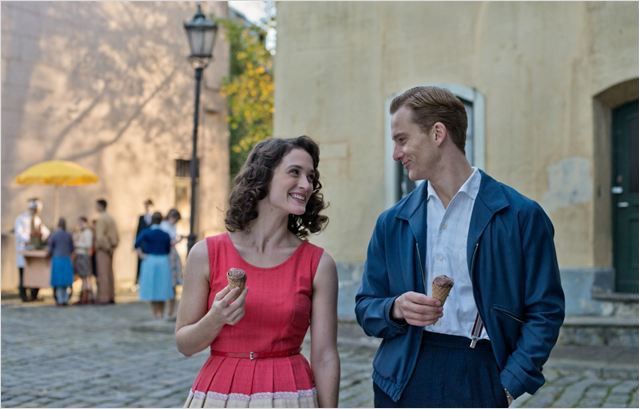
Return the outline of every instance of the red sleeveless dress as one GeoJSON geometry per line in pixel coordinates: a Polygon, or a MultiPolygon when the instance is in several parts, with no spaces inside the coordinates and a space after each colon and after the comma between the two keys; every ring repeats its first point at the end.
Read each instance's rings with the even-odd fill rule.
{"type": "Polygon", "coordinates": [[[254,266],[243,260],[227,233],[206,238],[210,269],[210,284],[208,307],[212,305],[215,294],[227,285],[226,273],[232,266],[245,270],[247,277],[246,286],[249,290],[246,300],[244,317],[234,326],[225,325],[211,345],[211,355],[202,367],[191,388],[184,407],[317,407],[318,403],[312,371],[306,358],[298,352],[310,324],[313,279],[323,252],[321,248],[304,241],[287,260],[274,267],[264,268],[254,266]]]}

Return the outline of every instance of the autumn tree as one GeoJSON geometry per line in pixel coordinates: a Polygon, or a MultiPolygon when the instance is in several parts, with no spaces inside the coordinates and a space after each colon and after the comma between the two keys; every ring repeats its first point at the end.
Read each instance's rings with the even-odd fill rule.
{"type": "Polygon", "coordinates": [[[254,24],[243,25],[237,21],[228,19],[217,20],[225,30],[230,46],[230,74],[223,82],[222,93],[227,99],[229,114],[228,118],[230,133],[230,173],[232,178],[236,175],[251,149],[258,142],[272,135],[273,127],[274,99],[274,91],[272,55],[266,48],[265,43],[267,33],[265,29],[254,24]]]}

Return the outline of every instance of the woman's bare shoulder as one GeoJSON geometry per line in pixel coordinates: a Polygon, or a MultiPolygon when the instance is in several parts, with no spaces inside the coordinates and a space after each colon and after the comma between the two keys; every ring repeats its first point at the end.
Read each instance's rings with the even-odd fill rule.
{"type": "Polygon", "coordinates": [[[195,273],[204,275],[208,280],[209,262],[208,246],[206,238],[195,243],[191,249],[188,254],[187,259],[186,273],[191,274],[195,273]]]}

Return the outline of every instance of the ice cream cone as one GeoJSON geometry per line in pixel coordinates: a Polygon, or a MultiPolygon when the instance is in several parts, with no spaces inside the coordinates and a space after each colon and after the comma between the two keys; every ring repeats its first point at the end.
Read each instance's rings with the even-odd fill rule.
{"type": "Polygon", "coordinates": [[[454,280],[449,277],[445,275],[441,275],[434,278],[432,284],[432,296],[440,301],[443,306],[454,284],[454,280]]]}
{"type": "Polygon", "coordinates": [[[227,280],[230,287],[236,287],[240,289],[237,296],[244,290],[246,282],[246,274],[244,270],[237,268],[231,268],[227,273],[227,280]]]}

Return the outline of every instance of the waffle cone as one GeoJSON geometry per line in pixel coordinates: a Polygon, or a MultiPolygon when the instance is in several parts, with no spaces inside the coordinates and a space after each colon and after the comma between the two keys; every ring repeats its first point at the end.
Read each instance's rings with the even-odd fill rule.
{"type": "Polygon", "coordinates": [[[435,285],[434,285],[432,289],[432,297],[439,299],[443,306],[449,294],[452,287],[443,287],[435,285]]]}
{"type": "Polygon", "coordinates": [[[237,296],[244,290],[246,283],[246,275],[244,271],[236,268],[231,268],[227,273],[227,278],[228,284],[231,288],[236,287],[240,289],[237,296]]]}

